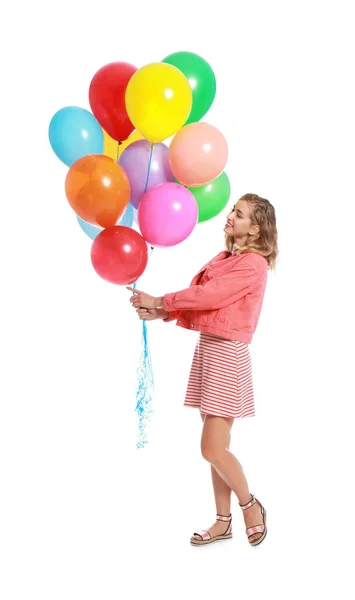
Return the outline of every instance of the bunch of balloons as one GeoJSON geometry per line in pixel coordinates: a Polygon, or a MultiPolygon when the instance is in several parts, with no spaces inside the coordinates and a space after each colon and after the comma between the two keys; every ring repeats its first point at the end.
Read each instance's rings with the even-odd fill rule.
{"type": "Polygon", "coordinates": [[[83,231],[92,239],[91,260],[95,271],[106,280],[119,285],[133,284],[142,274],[148,263],[148,246],[164,248],[181,243],[191,234],[197,224],[215,217],[226,207],[230,193],[229,179],[224,171],[228,155],[227,143],[221,132],[212,125],[200,121],[214,101],[216,90],[216,78],[210,65],[199,55],[184,51],[172,54],[162,60],[139,68],[124,62],[114,62],[101,67],[92,78],[89,88],[89,101],[92,112],[82,108],[70,106],[60,109],[52,118],[49,127],[49,140],[55,154],[68,168],[65,184],[66,197],[83,231]],[[135,213],[140,232],[132,228],[135,213]],[[173,137],[169,146],[164,142],[173,137]]]}

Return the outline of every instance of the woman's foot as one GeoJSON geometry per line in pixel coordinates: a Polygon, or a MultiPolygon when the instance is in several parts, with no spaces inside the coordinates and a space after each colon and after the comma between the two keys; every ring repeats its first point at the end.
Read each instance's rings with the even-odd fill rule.
{"type": "MultiPolygon", "coordinates": [[[[227,523],[220,521],[216,521],[211,527],[206,530],[210,534],[211,538],[222,535],[225,533],[228,527],[228,523],[227,523]]],[[[193,539],[200,540],[202,539],[198,536],[193,536],[192,540],[193,539]]]]}
{"type": "MultiPolygon", "coordinates": [[[[243,513],[245,524],[247,529],[251,527],[254,527],[259,525],[263,525],[264,521],[260,502],[255,498],[255,503],[251,506],[244,510],[243,509],[243,513]]],[[[251,544],[255,542],[263,536],[263,532],[259,532],[249,536],[248,540],[251,544]]],[[[250,497],[253,498],[253,496],[250,497]]]]}
{"type": "Polygon", "coordinates": [[[202,545],[213,541],[217,541],[217,539],[228,539],[232,537],[232,515],[227,516],[218,514],[216,521],[209,529],[194,533],[190,540],[191,543],[197,545],[202,545]]]}

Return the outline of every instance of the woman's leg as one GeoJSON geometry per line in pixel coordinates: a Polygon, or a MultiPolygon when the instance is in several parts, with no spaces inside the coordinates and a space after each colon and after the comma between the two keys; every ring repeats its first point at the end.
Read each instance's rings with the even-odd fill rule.
{"type": "MultiPolygon", "coordinates": [[[[240,503],[244,505],[250,501],[250,494],[247,481],[240,463],[230,451],[228,447],[233,420],[222,417],[207,415],[204,421],[201,443],[201,449],[203,457],[212,465],[219,477],[227,486],[224,490],[228,488],[235,493],[240,503]]],[[[263,522],[260,507],[257,502],[254,506],[243,512],[246,528],[263,522]]],[[[259,533],[251,537],[250,542],[262,535],[259,533]]],[[[222,489],[217,479],[219,495],[222,489]]]]}
{"type": "MultiPolygon", "coordinates": [[[[212,464],[211,465],[211,474],[214,493],[215,498],[216,512],[218,514],[228,516],[231,512],[231,489],[220,476],[212,464]]],[[[226,439],[226,448],[230,448],[231,435],[229,433],[226,439]]],[[[202,420],[204,424],[206,415],[201,414],[202,420]]],[[[217,523],[220,524],[219,520],[217,523]]]]}
{"type": "MultiPolygon", "coordinates": [[[[229,516],[231,512],[231,489],[220,476],[212,464],[211,465],[211,473],[217,514],[229,516]]],[[[223,521],[216,521],[212,526],[207,529],[211,536],[213,537],[224,534],[228,527],[228,523],[223,521]]],[[[225,442],[228,449],[230,445],[230,433],[227,434],[225,442]]],[[[201,417],[204,424],[206,415],[201,413],[201,417]]]]}

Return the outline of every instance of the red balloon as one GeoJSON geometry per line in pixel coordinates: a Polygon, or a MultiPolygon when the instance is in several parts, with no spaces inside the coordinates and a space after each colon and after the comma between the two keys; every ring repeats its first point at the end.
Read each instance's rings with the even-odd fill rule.
{"type": "Polygon", "coordinates": [[[129,81],[138,68],[128,63],[122,62],[114,62],[106,65],[99,69],[92,79],[89,90],[89,100],[92,112],[103,128],[114,140],[121,141],[125,141],[135,129],[128,116],[125,101],[125,95],[127,86],[129,81]]]}
{"type": "Polygon", "coordinates": [[[148,260],[148,248],[146,243],[142,236],[137,232],[129,227],[123,226],[112,226],[101,231],[96,237],[93,242],[91,252],[91,258],[92,264],[97,274],[108,282],[120,285],[128,285],[133,283],[144,273],[148,260]]]}

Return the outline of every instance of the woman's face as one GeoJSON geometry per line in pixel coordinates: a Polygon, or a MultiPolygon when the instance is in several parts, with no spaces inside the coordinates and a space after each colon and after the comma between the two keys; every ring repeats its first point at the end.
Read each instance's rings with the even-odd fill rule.
{"type": "Polygon", "coordinates": [[[258,231],[259,226],[251,224],[251,217],[250,208],[247,202],[239,199],[232,211],[227,215],[227,222],[224,229],[225,233],[234,237],[239,246],[243,246],[249,234],[251,235],[258,231]]]}

